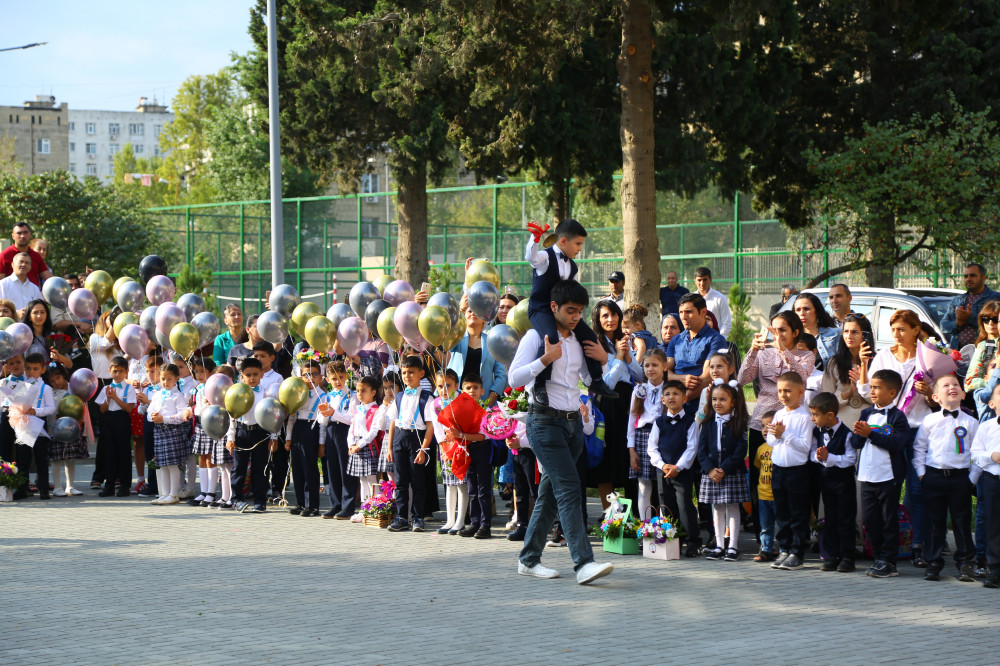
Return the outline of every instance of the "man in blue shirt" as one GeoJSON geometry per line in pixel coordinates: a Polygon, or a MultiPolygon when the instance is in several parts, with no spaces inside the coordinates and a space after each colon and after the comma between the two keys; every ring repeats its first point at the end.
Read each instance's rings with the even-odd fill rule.
{"type": "Polygon", "coordinates": [[[969,263],[963,271],[964,282],[967,290],[965,294],[960,294],[953,299],[941,323],[942,332],[950,338],[944,341],[953,349],[958,350],[969,344],[974,344],[978,336],[979,313],[985,303],[994,300],[1000,299],[1000,295],[986,286],[986,269],[981,263],[969,263]]]}
{"type": "Polygon", "coordinates": [[[685,330],[671,339],[667,349],[666,369],[668,373],[668,379],[681,381],[687,387],[686,402],[697,401],[700,396],[700,392],[710,381],[709,376],[703,365],[711,353],[718,350],[728,350],[726,339],[722,335],[707,324],[707,308],[705,300],[699,293],[688,293],[681,298],[679,304],[679,317],[685,330]]]}
{"type": "Polygon", "coordinates": [[[678,284],[678,274],[674,271],[669,271],[666,275],[667,286],[661,287],[659,294],[662,310],[661,315],[678,314],[679,303],[680,299],[685,295],[689,293],[688,289],[678,284]]]}

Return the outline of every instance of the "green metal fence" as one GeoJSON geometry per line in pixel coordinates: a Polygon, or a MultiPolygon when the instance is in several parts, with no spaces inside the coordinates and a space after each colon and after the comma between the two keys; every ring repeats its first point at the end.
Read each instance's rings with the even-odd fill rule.
{"type": "MultiPolygon", "coordinates": [[[[778,221],[755,215],[749,197],[739,195],[729,201],[708,192],[689,200],[666,193],[657,194],[657,232],[661,256],[661,274],[674,269],[684,284],[691,287],[694,268],[704,265],[712,269],[716,289],[724,290],[739,281],[747,292],[765,302],[786,283],[801,284],[840,262],[846,249],[829,245],[826,233],[818,239],[790,241],[788,232],[778,221]]],[[[397,239],[394,192],[292,199],[283,201],[285,281],[296,286],[302,295],[325,308],[344,299],[353,283],[394,271],[397,239]]],[[[527,221],[549,219],[543,184],[528,182],[430,189],[428,195],[429,221],[427,243],[432,268],[454,271],[453,291],[458,291],[466,257],[486,257],[501,269],[503,283],[522,295],[530,289],[531,269],[524,261],[527,221]]],[[[213,272],[213,290],[220,295],[220,304],[236,302],[249,311],[259,311],[270,282],[270,210],[268,200],[151,208],[168,239],[177,239],[177,253],[189,266],[202,256],[213,272]]],[[[619,200],[602,207],[574,200],[572,214],[588,228],[588,240],[580,257],[581,280],[595,295],[606,291],[608,274],[623,267],[619,200]]],[[[955,257],[922,254],[915,258],[934,266],[934,271],[921,270],[915,260],[897,268],[897,287],[953,286],[962,269],[955,257]]],[[[863,285],[863,275],[845,274],[836,280],[863,285]]]]}

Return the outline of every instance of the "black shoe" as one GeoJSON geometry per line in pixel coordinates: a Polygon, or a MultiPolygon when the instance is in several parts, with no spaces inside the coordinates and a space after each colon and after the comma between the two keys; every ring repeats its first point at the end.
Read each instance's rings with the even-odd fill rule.
{"type": "Polygon", "coordinates": [[[333,519],[339,511],[339,508],[335,509],[331,509],[327,511],[322,514],[322,518],[327,519],[333,519]]]}
{"type": "Polygon", "coordinates": [[[985,561],[986,560],[977,560],[973,574],[975,578],[984,579],[989,576],[989,570],[985,561]]]}
{"type": "Polygon", "coordinates": [[[345,509],[337,512],[333,517],[337,520],[350,520],[354,513],[352,510],[345,509]]]}
{"type": "Polygon", "coordinates": [[[303,508],[298,506],[296,506],[289,509],[288,513],[292,515],[299,515],[303,512],[303,508]]]}
{"type": "Polygon", "coordinates": [[[591,383],[589,389],[591,394],[595,397],[600,397],[606,400],[614,400],[619,397],[617,393],[606,385],[602,380],[596,380],[591,383]]]}
{"type": "Polygon", "coordinates": [[[706,553],[706,559],[711,560],[722,560],[724,556],[724,552],[722,548],[714,548],[706,553]]]}
{"type": "Polygon", "coordinates": [[[842,573],[847,573],[855,571],[856,569],[855,563],[853,559],[846,559],[842,559],[837,568],[837,572],[842,573]]]}
{"type": "Polygon", "coordinates": [[[300,515],[303,517],[311,517],[319,515],[318,509],[314,508],[304,508],[300,515]]]}
{"type": "Polygon", "coordinates": [[[126,489],[119,488],[116,492],[115,495],[120,498],[126,498],[131,496],[130,491],[126,489]]]}
{"type": "Polygon", "coordinates": [[[26,491],[19,489],[13,493],[12,500],[21,500],[26,499],[28,495],[26,491]]]}
{"type": "Polygon", "coordinates": [[[507,534],[507,540],[512,541],[518,541],[523,542],[525,538],[526,534],[526,528],[522,525],[518,525],[514,530],[507,534]]]}
{"type": "Polygon", "coordinates": [[[469,525],[464,528],[458,532],[459,536],[464,537],[472,537],[476,535],[480,527],[472,525],[469,525]]]}
{"type": "Polygon", "coordinates": [[[202,500],[196,500],[195,498],[191,498],[185,502],[191,506],[201,506],[202,500]]]}
{"type": "Polygon", "coordinates": [[[477,530],[473,536],[477,539],[488,539],[492,538],[491,530],[490,526],[484,525],[477,530]]]}
{"type": "Polygon", "coordinates": [[[215,501],[215,494],[206,494],[204,499],[197,506],[204,507],[211,507],[215,501]]]}
{"type": "Polygon", "coordinates": [[[409,522],[397,516],[391,523],[388,527],[388,531],[393,532],[398,532],[405,531],[409,529],[409,522]]]}
{"type": "Polygon", "coordinates": [[[928,567],[925,572],[924,577],[924,581],[940,581],[940,571],[936,568],[932,567],[928,567]]]}
{"type": "Polygon", "coordinates": [[[966,562],[963,562],[959,569],[960,573],[957,579],[961,582],[974,582],[974,575],[975,569],[973,564],[970,560],[966,562]]]}
{"type": "Polygon", "coordinates": [[[38,491],[39,495],[39,499],[42,500],[49,500],[52,498],[51,497],[48,490],[46,489],[41,489],[38,491]]]}
{"type": "Polygon", "coordinates": [[[693,558],[698,557],[701,553],[701,547],[698,545],[689,545],[684,553],[684,558],[693,558]]]}
{"type": "Polygon", "coordinates": [[[983,585],[984,587],[993,589],[1000,588],[1000,572],[991,572],[987,577],[983,585]]]}
{"type": "Polygon", "coordinates": [[[112,488],[103,488],[98,494],[99,497],[109,497],[114,496],[116,491],[112,488]]]}
{"type": "Polygon", "coordinates": [[[837,560],[830,559],[823,561],[820,567],[820,571],[825,572],[833,572],[838,570],[839,563],[837,560]]]}
{"type": "Polygon", "coordinates": [[[928,568],[928,562],[924,559],[923,554],[922,547],[913,547],[911,561],[914,567],[921,568],[928,568]]]}
{"type": "Polygon", "coordinates": [[[897,568],[895,564],[881,560],[876,560],[871,567],[867,570],[866,574],[871,577],[878,578],[885,578],[898,576],[897,568]]]}
{"type": "Polygon", "coordinates": [[[259,514],[266,513],[266,505],[262,504],[257,504],[248,512],[259,514]]]}

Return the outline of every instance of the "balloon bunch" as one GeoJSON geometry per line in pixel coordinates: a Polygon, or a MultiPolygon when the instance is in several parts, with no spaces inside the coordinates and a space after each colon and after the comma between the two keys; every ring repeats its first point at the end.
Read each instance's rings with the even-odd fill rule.
{"type": "MultiPolygon", "coordinates": [[[[499,291],[500,281],[500,273],[489,261],[477,260],[470,265],[466,273],[465,283],[468,288],[468,303],[474,314],[485,321],[492,321],[497,315],[501,298],[499,291]]],[[[498,324],[489,329],[486,341],[487,349],[492,357],[503,365],[509,367],[514,357],[521,337],[531,327],[528,318],[528,301],[524,298],[508,314],[506,324],[498,324]]]]}

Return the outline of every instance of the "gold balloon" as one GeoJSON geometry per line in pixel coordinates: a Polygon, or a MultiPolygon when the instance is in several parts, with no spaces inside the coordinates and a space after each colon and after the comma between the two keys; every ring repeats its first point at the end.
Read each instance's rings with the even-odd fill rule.
{"type": "Polygon", "coordinates": [[[249,412],[254,407],[254,393],[253,389],[244,383],[236,383],[229,387],[226,391],[224,400],[226,409],[230,414],[232,418],[238,418],[249,412]]]}
{"type": "Polygon", "coordinates": [[[117,302],[117,294],[120,287],[124,284],[128,282],[133,282],[135,281],[132,277],[124,276],[117,279],[114,283],[112,289],[112,298],[117,302]]]}
{"type": "Polygon", "coordinates": [[[451,319],[449,314],[443,307],[432,305],[424,308],[420,313],[418,317],[418,327],[422,336],[435,347],[441,345],[447,338],[451,329],[451,319]]]}
{"type": "Polygon", "coordinates": [[[12,325],[16,321],[9,317],[0,317],[0,330],[6,330],[8,326],[12,325]]]}
{"type": "Polygon", "coordinates": [[[294,308],[291,317],[290,324],[294,327],[294,331],[301,337],[304,337],[305,326],[309,319],[323,314],[315,303],[309,302],[303,302],[294,308]]]}
{"type": "Polygon", "coordinates": [[[449,333],[442,345],[446,350],[454,349],[463,338],[467,331],[467,324],[464,317],[460,317],[458,321],[449,333]]]}
{"type": "Polygon", "coordinates": [[[289,377],[280,384],[278,394],[278,399],[290,414],[297,412],[309,399],[309,388],[305,381],[299,377],[289,377]]]}
{"type": "Polygon", "coordinates": [[[114,321],[113,327],[116,337],[120,335],[121,329],[125,326],[131,324],[139,324],[139,316],[132,312],[124,312],[117,316],[114,321]]]}
{"type": "Polygon", "coordinates": [[[501,277],[499,272],[493,264],[485,260],[477,260],[472,263],[466,273],[465,282],[466,286],[470,286],[475,283],[481,281],[487,281],[491,283],[499,290],[501,282],[501,277]]]}
{"type": "Polygon", "coordinates": [[[80,398],[72,394],[68,394],[60,400],[57,409],[58,416],[67,416],[79,421],[83,419],[84,410],[85,404],[80,398]]]}
{"type": "Polygon", "coordinates": [[[380,294],[383,294],[385,289],[387,285],[394,281],[393,277],[389,275],[382,275],[372,280],[372,284],[377,288],[380,294]]]}
{"type": "MultiPolygon", "coordinates": [[[[333,346],[337,333],[336,328],[331,320],[321,315],[312,317],[305,323],[304,332],[304,337],[311,348],[324,354],[328,353],[333,346]]],[[[288,412],[296,411],[289,407],[288,412]]]]}
{"type": "Polygon", "coordinates": [[[200,339],[200,335],[196,327],[189,323],[185,322],[179,322],[174,325],[170,331],[169,339],[172,348],[185,359],[189,358],[199,347],[200,339]]]}
{"type": "Polygon", "coordinates": [[[519,336],[523,336],[531,327],[528,312],[528,299],[527,298],[518,302],[508,313],[506,322],[519,336]]]}
{"type": "Polygon", "coordinates": [[[97,270],[92,273],[86,278],[84,286],[94,294],[97,299],[99,305],[103,304],[112,296],[114,281],[110,274],[102,270],[97,270]]]}
{"type": "Polygon", "coordinates": [[[396,350],[401,349],[403,345],[403,338],[395,326],[393,319],[396,307],[389,307],[380,314],[377,321],[377,328],[380,338],[388,344],[391,349],[396,350]]]}

